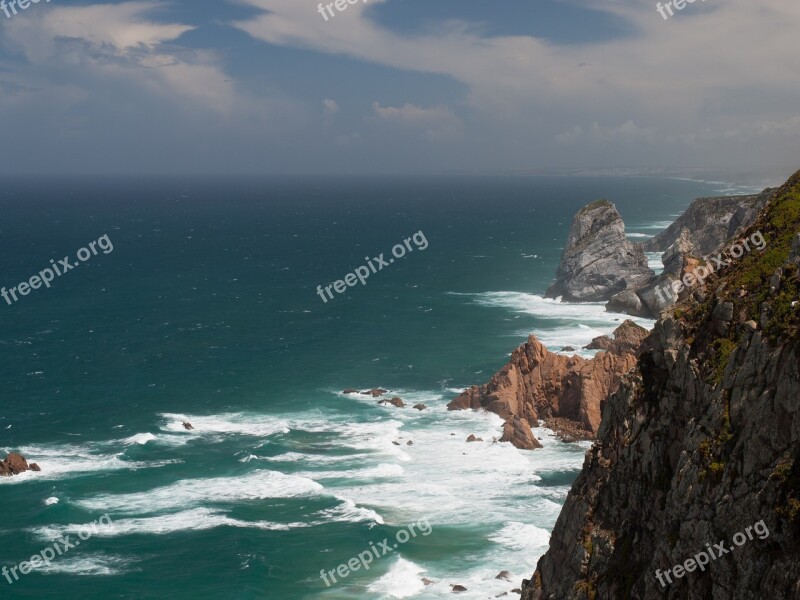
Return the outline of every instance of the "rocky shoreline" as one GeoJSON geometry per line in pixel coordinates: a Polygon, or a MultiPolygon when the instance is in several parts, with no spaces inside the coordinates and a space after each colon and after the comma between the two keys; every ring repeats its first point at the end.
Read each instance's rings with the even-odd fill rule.
{"type": "MultiPolygon", "coordinates": [[[[800,598],[800,433],[800,171],[781,188],[768,194],[764,207],[744,233],[764,232],[767,250],[741,258],[721,275],[713,274],[696,292],[682,296],[672,310],[665,311],[646,341],[639,360],[606,401],[597,441],[587,454],[583,469],[574,483],[554,528],[547,553],[540,559],[531,579],[523,581],[522,600],[713,599],[748,600],[759,598],[790,600],[800,598]],[[763,522],[770,536],[726,551],[704,569],[687,569],[667,585],[655,575],[683,562],[695,552],[720,540],[730,540],[745,524],[763,522]]],[[[689,242],[692,236],[681,232],[680,237],[689,242]]]]}

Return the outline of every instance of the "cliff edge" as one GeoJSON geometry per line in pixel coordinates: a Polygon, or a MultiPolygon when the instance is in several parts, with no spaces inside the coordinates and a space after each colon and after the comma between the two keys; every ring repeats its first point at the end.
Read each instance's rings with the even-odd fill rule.
{"type": "Polygon", "coordinates": [[[583,470],[574,483],[554,529],[547,553],[541,558],[531,579],[523,581],[522,600],[608,600],[635,599],[742,600],[761,599],[788,600],[800,597],[800,433],[800,186],[800,171],[771,195],[755,223],[741,235],[764,234],[766,248],[732,260],[723,275],[713,274],[665,314],[656,325],[637,364],[606,403],[596,442],[586,456],[583,470]]]}

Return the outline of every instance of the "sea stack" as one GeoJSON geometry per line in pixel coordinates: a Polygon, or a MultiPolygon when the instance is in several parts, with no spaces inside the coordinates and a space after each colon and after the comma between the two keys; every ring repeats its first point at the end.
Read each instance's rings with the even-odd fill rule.
{"type": "Polygon", "coordinates": [[[615,206],[607,200],[599,200],[586,206],[575,215],[556,275],[556,281],[547,290],[545,295],[549,298],[561,297],[566,301],[578,302],[607,301],[614,295],[627,289],[642,287],[656,275],[648,266],[648,262],[641,244],[631,242],[625,235],[625,226],[615,206]]]}

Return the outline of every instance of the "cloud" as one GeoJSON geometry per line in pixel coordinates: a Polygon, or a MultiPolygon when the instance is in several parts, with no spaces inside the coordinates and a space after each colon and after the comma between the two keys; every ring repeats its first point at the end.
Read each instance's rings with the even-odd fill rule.
{"type": "MultiPolygon", "coordinates": [[[[760,123],[777,122],[800,104],[796,65],[798,43],[794,29],[785,25],[800,20],[800,4],[782,0],[730,0],[691,4],[666,23],[651,4],[632,0],[570,0],[580,8],[609,12],[626,23],[629,33],[614,39],[561,45],[532,36],[486,36],[477,28],[451,21],[413,33],[396,33],[372,21],[369,11],[389,0],[373,0],[367,5],[357,4],[325,23],[314,10],[295,0],[240,0],[241,4],[260,9],[260,13],[232,25],[269,44],[311,50],[419,73],[437,74],[466,85],[467,93],[460,101],[486,126],[518,137],[518,143],[534,135],[563,143],[581,134],[614,144],[652,144],[662,137],[674,143],[689,143],[696,131],[709,129],[720,134],[738,129],[753,133],[760,123]],[[581,125],[579,130],[565,131],[570,123],[591,114],[591,121],[618,125],[581,125]],[[750,102],[736,101],[747,96],[750,102]]],[[[800,136],[793,127],[783,127],[784,135],[800,136]]],[[[720,141],[716,146],[722,154],[729,148],[720,141]]],[[[597,158],[609,156],[607,148],[597,158]]]]}
{"type": "Polygon", "coordinates": [[[443,140],[460,136],[463,132],[464,127],[461,119],[445,106],[439,106],[424,108],[408,103],[401,107],[382,107],[378,102],[374,102],[372,107],[377,119],[384,122],[398,124],[413,129],[421,130],[424,138],[430,140],[443,140]]]}
{"type": "Polygon", "coordinates": [[[147,2],[126,2],[119,4],[102,4],[83,6],[52,6],[43,11],[26,14],[26,18],[11,21],[3,26],[5,47],[14,52],[20,52],[28,59],[26,74],[35,78],[38,73],[51,80],[54,66],[63,76],[74,70],[84,81],[87,76],[102,80],[124,81],[173,102],[228,114],[235,104],[235,91],[229,79],[222,70],[214,53],[203,50],[178,49],[167,45],[194,28],[188,25],[159,23],[147,17],[163,4],[147,2]]]}
{"type": "Polygon", "coordinates": [[[323,102],[324,111],[326,115],[331,115],[335,114],[339,112],[340,108],[336,101],[331,99],[324,99],[323,102]]]}

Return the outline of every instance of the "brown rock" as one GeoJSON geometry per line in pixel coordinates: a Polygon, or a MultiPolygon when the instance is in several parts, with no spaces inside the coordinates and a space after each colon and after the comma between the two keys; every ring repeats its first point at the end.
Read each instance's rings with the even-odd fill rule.
{"type": "Polygon", "coordinates": [[[427,578],[423,577],[422,580],[423,584],[426,586],[437,582],[433,581],[435,580],[431,580],[427,578]]]}
{"type": "Polygon", "coordinates": [[[36,472],[40,472],[42,470],[41,469],[37,463],[30,463],[29,468],[32,471],[36,472]]]}
{"type": "MultiPolygon", "coordinates": [[[[469,388],[448,404],[450,410],[483,409],[493,412],[507,420],[519,416],[528,425],[537,426],[539,419],[546,419],[549,427],[560,427],[570,421],[569,434],[574,436],[574,429],[583,430],[594,436],[600,425],[602,406],[608,396],[618,388],[621,379],[636,363],[642,342],[648,334],[647,330],[626,319],[614,332],[614,339],[608,342],[606,350],[589,359],[552,353],[534,336],[512,353],[510,360],[487,384],[469,388]]],[[[523,442],[527,439],[536,440],[521,429],[516,436],[511,430],[507,440],[505,428],[503,441],[523,442]]]]}
{"type": "Polygon", "coordinates": [[[0,476],[10,476],[17,475],[30,469],[26,459],[20,454],[11,452],[7,455],[6,459],[0,462],[0,476]]]}
{"type": "Polygon", "coordinates": [[[405,408],[405,403],[399,397],[395,397],[389,400],[382,400],[377,403],[380,404],[385,405],[390,404],[398,408],[405,408]]]}
{"type": "Polygon", "coordinates": [[[451,587],[453,593],[457,593],[467,591],[467,588],[461,585],[452,585],[451,587]]]}
{"type": "Polygon", "coordinates": [[[481,442],[484,440],[481,438],[477,437],[473,434],[470,434],[466,440],[466,442],[481,442]]]}
{"type": "Polygon", "coordinates": [[[528,423],[519,417],[513,416],[506,421],[503,428],[503,435],[500,440],[502,442],[506,441],[511,443],[516,447],[522,449],[532,449],[541,448],[542,446],[534,436],[528,423]]]}
{"type": "Polygon", "coordinates": [[[427,408],[427,407],[425,404],[419,403],[415,405],[414,404],[413,408],[418,410],[421,411],[427,408]]]}
{"type": "Polygon", "coordinates": [[[585,349],[594,350],[607,350],[613,345],[613,340],[609,336],[603,335],[594,338],[589,344],[584,347],[585,349]]]}
{"type": "Polygon", "coordinates": [[[348,388],[342,391],[343,394],[350,394],[359,393],[359,390],[357,389],[352,388],[348,388]]]}
{"type": "Polygon", "coordinates": [[[187,422],[185,422],[181,425],[187,430],[193,430],[194,428],[191,423],[187,422]]]}
{"type": "Polygon", "coordinates": [[[374,388],[365,393],[371,394],[374,397],[378,397],[388,392],[386,391],[389,391],[381,388],[374,388]]]}
{"type": "Polygon", "coordinates": [[[502,570],[495,578],[495,579],[508,581],[511,581],[510,576],[511,578],[511,575],[509,571],[505,570],[502,570]]]}

